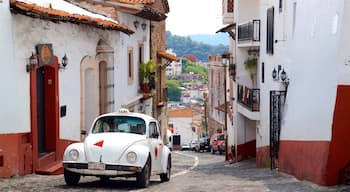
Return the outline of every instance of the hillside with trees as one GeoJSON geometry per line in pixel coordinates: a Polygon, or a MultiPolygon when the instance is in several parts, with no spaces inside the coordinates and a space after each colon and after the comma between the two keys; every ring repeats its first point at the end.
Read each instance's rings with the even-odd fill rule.
{"type": "Polygon", "coordinates": [[[181,57],[187,54],[191,54],[197,57],[197,61],[207,62],[208,60],[208,55],[209,53],[213,55],[219,54],[221,55],[222,54],[230,48],[226,45],[222,45],[222,44],[215,46],[207,44],[200,42],[194,41],[189,37],[185,37],[176,35],[172,35],[171,32],[167,31],[166,34],[166,46],[171,49],[176,53],[178,57],[181,57]]]}

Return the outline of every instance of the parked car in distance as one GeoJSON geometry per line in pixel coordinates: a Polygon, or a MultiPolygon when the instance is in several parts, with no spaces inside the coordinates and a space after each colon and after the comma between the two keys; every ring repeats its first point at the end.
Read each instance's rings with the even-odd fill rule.
{"type": "Polygon", "coordinates": [[[195,151],[197,147],[199,144],[199,140],[195,139],[197,140],[192,140],[190,144],[190,150],[195,151]]]}
{"type": "Polygon", "coordinates": [[[190,144],[186,143],[181,145],[181,150],[184,151],[190,150],[190,144]]]}
{"type": "Polygon", "coordinates": [[[199,141],[198,145],[196,145],[195,151],[198,152],[205,151],[209,152],[211,150],[210,143],[210,139],[206,137],[203,137],[199,139],[199,141]]]}
{"type": "Polygon", "coordinates": [[[163,142],[160,132],[160,128],[157,120],[147,115],[139,113],[131,113],[126,109],[122,109],[118,112],[105,114],[96,118],[93,123],[84,142],[74,143],[68,146],[65,150],[63,160],[64,174],[64,178],[67,185],[76,185],[79,181],[81,176],[94,176],[99,177],[102,181],[114,177],[136,177],[136,181],[139,187],[146,187],[150,184],[150,175],[159,175],[162,182],[170,180],[171,166],[171,153],[169,149],[163,142]]]}
{"type": "Polygon", "coordinates": [[[218,134],[213,134],[211,137],[210,141],[210,145],[212,154],[215,154],[216,151],[219,151],[219,154],[223,154],[223,152],[225,152],[226,143],[225,142],[225,135],[222,133],[216,133],[218,134]]]}

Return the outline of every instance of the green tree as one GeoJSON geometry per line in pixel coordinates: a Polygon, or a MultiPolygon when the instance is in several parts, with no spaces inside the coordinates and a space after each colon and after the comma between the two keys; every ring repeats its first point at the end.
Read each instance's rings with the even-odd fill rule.
{"type": "Polygon", "coordinates": [[[167,88],[168,86],[167,91],[168,99],[171,101],[180,101],[181,95],[181,90],[179,89],[180,85],[180,83],[176,80],[167,80],[167,88]]]}
{"type": "Polygon", "coordinates": [[[210,45],[200,42],[194,41],[189,37],[185,37],[176,35],[172,35],[171,32],[167,31],[166,34],[166,47],[169,48],[173,49],[176,54],[181,57],[187,54],[192,54],[196,56],[197,57],[197,61],[201,61],[205,62],[208,61],[208,56],[210,52],[212,55],[221,54],[229,49],[229,47],[225,45],[220,45],[222,44],[215,46],[210,45]]]}

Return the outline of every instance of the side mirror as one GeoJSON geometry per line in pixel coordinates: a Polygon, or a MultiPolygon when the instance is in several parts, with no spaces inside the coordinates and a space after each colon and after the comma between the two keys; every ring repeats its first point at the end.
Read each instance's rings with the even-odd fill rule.
{"type": "Polygon", "coordinates": [[[83,135],[87,135],[87,131],[85,130],[81,130],[81,133],[79,134],[83,135]]]}

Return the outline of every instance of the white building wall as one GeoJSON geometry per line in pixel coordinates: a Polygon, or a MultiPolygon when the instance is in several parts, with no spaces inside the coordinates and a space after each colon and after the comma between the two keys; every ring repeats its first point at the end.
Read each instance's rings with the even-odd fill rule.
{"type": "MultiPolygon", "coordinates": [[[[234,14],[235,14],[239,16],[237,19],[238,19],[236,23],[239,24],[247,22],[251,20],[256,19],[259,17],[259,8],[260,0],[237,0],[239,1],[234,1],[235,7],[234,14]]],[[[236,17],[235,18],[236,20],[236,17]]]]}
{"type": "Polygon", "coordinates": [[[340,36],[337,61],[338,67],[338,79],[337,77],[338,84],[346,85],[350,85],[350,52],[349,54],[350,46],[350,0],[344,0],[344,5],[343,9],[342,14],[339,15],[339,34],[340,36]]]}
{"type": "Polygon", "coordinates": [[[276,81],[272,79],[272,73],[273,69],[278,69],[278,65],[287,70],[285,50],[286,44],[286,36],[285,29],[286,16],[287,12],[285,3],[281,13],[279,10],[279,1],[269,0],[261,3],[260,6],[260,16],[259,18],[261,22],[260,51],[260,56],[258,66],[258,84],[260,88],[260,121],[258,125],[257,136],[257,147],[261,147],[269,145],[270,141],[270,90],[279,90],[283,91],[285,88],[280,81],[276,81]],[[274,55],[266,54],[267,20],[267,9],[273,7],[274,7],[274,15],[275,13],[274,22],[274,38],[278,42],[274,44],[274,55]],[[262,68],[262,63],[264,63],[264,82],[262,82],[262,76],[261,78],[262,68]]]}
{"type": "Polygon", "coordinates": [[[198,139],[197,129],[196,132],[194,132],[192,130],[192,118],[190,117],[178,117],[176,118],[169,118],[169,124],[173,124],[174,126],[174,134],[177,135],[181,135],[181,145],[186,144],[188,144],[192,141],[190,140],[198,139]]]}
{"type": "MultiPolygon", "coordinates": [[[[60,118],[60,138],[70,140],[80,140],[80,65],[83,58],[88,55],[91,56],[96,56],[96,47],[99,40],[101,38],[107,42],[111,43],[111,47],[116,47],[119,40],[119,32],[103,30],[98,29],[84,25],[78,25],[67,23],[56,24],[52,22],[32,18],[20,15],[13,15],[13,20],[16,21],[15,28],[15,47],[16,53],[14,60],[15,65],[24,66],[24,62],[31,54],[31,52],[35,52],[35,45],[41,43],[52,43],[54,53],[58,58],[60,63],[62,58],[66,53],[69,60],[69,63],[65,70],[59,70],[59,102],[60,106],[65,105],[67,106],[67,116],[60,118]]],[[[22,99],[27,102],[28,109],[22,113],[22,116],[29,116],[29,104],[30,100],[29,93],[29,79],[22,84],[28,86],[26,93],[26,99],[22,99]]],[[[24,67],[21,71],[25,71],[24,67]]],[[[21,77],[25,75],[17,75],[21,77]]],[[[28,128],[30,127],[28,123],[28,128]]]]}
{"type": "MultiPolygon", "coordinates": [[[[343,0],[333,1],[326,0],[318,1],[305,1],[297,1],[296,18],[295,32],[293,36],[292,26],[286,24],[287,30],[287,56],[285,62],[287,65],[287,72],[290,78],[290,82],[285,109],[284,120],[282,124],[281,140],[323,140],[328,141],[331,137],[331,130],[337,83],[336,85],[338,68],[336,66],[339,42],[339,20],[344,4],[343,0]],[[311,8],[314,11],[310,12],[311,8]]],[[[287,2],[288,13],[287,13],[288,23],[291,23],[292,2],[287,2]]]]}
{"type": "Polygon", "coordinates": [[[13,39],[14,25],[10,11],[9,4],[9,0],[4,0],[0,5],[0,22],[2,26],[0,32],[0,36],[1,70],[0,75],[1,77],[0,86],[2,90],[0,94],[0,104],[1,108],[0,113],[0,121],[2,125],[0,130],[0,134],[5,133],[15,133],[30,132],[30,124],[29,81],[29,75],[26,71],[26,64],[27,60],[31,54],[29,51],[24,54],[18,55],[19,52],[15,50],[13,39]],[[14,57],[18,58],[16,64],[14,61],[14,57]]]}
{"type": "Polygon", "coordinates": [[[138,48],[140,43],[144,43],[144,61],[147,62],[150,58],[149,41],[150,43],[149,34],[149,27],[150,23],[149,21],[129,14],[123,13],[118,13],[118,20],[123,24],[130,26],[131,29],[135,31],[135,33],[131,35],[121,34],[120,37],[121,38],[120,43],[116,52],[115,63],[116,68],[115,73],[115,110],[117,110],[122,106],[126,106],[133,104],[129,101],[134,101],[140,99],[140,94],[138,93],[139,85],[139,79],[138,72],[139,68],[138,59],[139,50],[138,48]],[[128,84],[128,51],[129,47],[133,49],[134,57],[133,56],[134,66],[134,79],[131,85],[128,84]],[[134,28],[133,21],[138,20],[140,24],[138,28],[134,28]],[[141,24],[146,22],[147,26],[145,31],[142,31],[141,24]]]}

